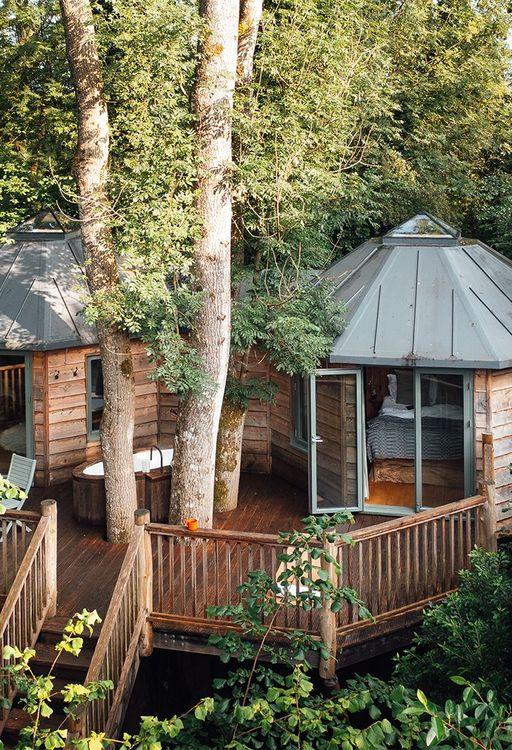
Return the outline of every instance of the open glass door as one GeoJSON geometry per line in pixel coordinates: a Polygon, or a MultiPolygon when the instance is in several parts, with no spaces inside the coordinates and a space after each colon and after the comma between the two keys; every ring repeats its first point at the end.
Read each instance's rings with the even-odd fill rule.
{"type": "Polygon", "coordinates": [[[360,412],[362,385],[361,371],[347,370],[324,369],[318,371],[310,378],[310,424],[309,439],[310,445],[309,456],[310,494],[311,512],[316,513],[332,513],[343,509],[362,510],[362,463],[360,459],[361,434],[362,428],[360,412]]]}

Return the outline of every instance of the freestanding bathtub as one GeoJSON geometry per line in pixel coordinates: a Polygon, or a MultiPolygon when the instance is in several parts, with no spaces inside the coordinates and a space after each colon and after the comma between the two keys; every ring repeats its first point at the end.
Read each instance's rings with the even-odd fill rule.
{"type": "MultiPolygon", "coordinates": [[[[163,447],[161,456],[159,451],[154,449],[150,460],[150,449],[133,453],[133,463],[136,481],[138,508],[149,508],[152,522],[167,522],[172,471],[173,449],[163,447]]],[[[82,464],[73,470],[73,512],[75,519],[81,523],[97,526],[104,526],[106,521],[105,502],[104,469],[102,460],[82,464]]]]}

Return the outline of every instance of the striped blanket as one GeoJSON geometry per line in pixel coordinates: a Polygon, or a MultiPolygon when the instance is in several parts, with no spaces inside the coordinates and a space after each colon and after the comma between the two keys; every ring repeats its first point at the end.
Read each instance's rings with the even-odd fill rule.
{"type": "MultiPolygon", "coordinates": [[[[413,459],[415,455],[415,420],[380,415],[367,423],[367,454],[370,461],[379,458],[402,458],[413,459]]],[[[463,457],[463,419],[446,419],[423,417],[422,422],[422,458],[427,459],[459,459],[463,457]]]]}

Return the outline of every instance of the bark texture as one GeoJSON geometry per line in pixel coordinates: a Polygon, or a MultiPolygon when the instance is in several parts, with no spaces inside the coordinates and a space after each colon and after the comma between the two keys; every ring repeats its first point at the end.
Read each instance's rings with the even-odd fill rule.
{"type": "Polygon", "coordinates": [[[190,395],[181,401],[176,430],[170,514],[171,523],[182,523],[188,518],[197,518],[200,527],[211,527],[213,515],[214,476],[217,435],[229,359],[230,331],[230,264],[232,203],[230,189],[230,169],[232,157],[232,112],[237,60],[237,45],[239,14],[238,0],[201,0],[201,11],[206,27],[206,34],[202,43],[193,99],[193,107],[197,120],[198,188],[197,209],[202,228],[195,249],[195,276],[198,288],[204,292],[204,301],[197,316],[192,341],[203,362],[204,369],[213,385],[199,395],[190,395]]]}
{"type": "MultiPolygon", "coordinates": [[[[109,149],[109,124],[91,7],[88,0],[60,0],[65,33],[67,54],[75,88],[78,116],[78,144],[75,164],[81,231],[89,290],[93,296],[114,294],[121,284],[109,225],[110,209],[107,192],[109,149]]],[[[135,477],[133,472],[134,384],[130,341],[128,336],[103,320],[98,325],[98,336],[103,369],[104,391],[104,409],[100,433],[105,472],[107,535],[110,542],[127,542],[131,531],[136,503],[135,477]]]]}
{"type": "MultiPolygon", "coordinates": [[[[215,480],[214,505],[215,511],[222,512],[237,508],[241,464],[243,432],[247,410],[233,405],[225,398],[223,402],[217,439],[217,456],[215,480]]],[[[236,86],[244,86],[250,84],[253,76],[255,51],[258,31],[262,16],[263,0],[241,0],[240,5],[239,36],[238,41],[236,86]]],[[[239,263],[243,263],[243,221],[240,210],[235,205],[235,217],[233,223],[233,240],[238,246],[239,263]]],[[[250,353],[247,351],[239,369],[233,357],[229,368],[240,381],[246,380],[247,372],[247,364],[250,353]]],[[[232,291],[234,299],[239,295],[240,289],[235,287],[232,291]]],[[[257,262],[255,262],[255,273],[259,271],[257,262]]]]}
{"type": "Polygon", "coordinates": [[[240,13],[237,70],[237,85],[246,85],[252,80],[254,64],[254,56],[257,40],[258,29],[261,21],[263,8],[263,0],[241,0],[240,5],[240,13]]]}

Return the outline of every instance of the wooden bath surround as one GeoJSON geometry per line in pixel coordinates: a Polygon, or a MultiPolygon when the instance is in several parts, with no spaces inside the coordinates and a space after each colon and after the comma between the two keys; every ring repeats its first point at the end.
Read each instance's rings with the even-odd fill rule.
{"type": "MultiPolygon", "coordinates": [[[[77,522],[89,525],[104,527],[106,523],[104,476],[86,474],[84,470],[95,462],[85,462],[73,470],[73,515],[77,522]]],[[[135,473],[138,507],[150,510],[151,517],[161,523],[166,523],[168,518],[172,471],[170,466],[153,469],[148,472],[139,471],[135,473]]]]}

